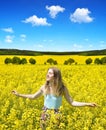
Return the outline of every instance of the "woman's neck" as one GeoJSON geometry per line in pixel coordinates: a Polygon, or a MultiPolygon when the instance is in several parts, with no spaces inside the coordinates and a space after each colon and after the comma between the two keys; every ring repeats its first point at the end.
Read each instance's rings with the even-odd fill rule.
{"type": "Polygon", "coordinates": [[[53,88],[54,84],[52,81],[50,82],[49,83],[49,87],[52,88],[53,88]]]}
{"type": "Polygon", "coordinates": [[[47,89],[48,87],[48,94],[55,94],[55,90],[54,87],[55,89],[54,82],[53,81],[49,81],[47,87],[48,85],[47,89]]]}

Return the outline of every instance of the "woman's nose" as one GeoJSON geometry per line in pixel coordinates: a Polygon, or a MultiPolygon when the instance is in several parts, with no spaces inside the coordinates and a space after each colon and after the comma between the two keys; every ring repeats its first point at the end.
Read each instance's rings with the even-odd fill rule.
{"type": "Polygon", "coordinates": [[[47,77],[49,77],[49,74],[47,74],[47,77]]]}

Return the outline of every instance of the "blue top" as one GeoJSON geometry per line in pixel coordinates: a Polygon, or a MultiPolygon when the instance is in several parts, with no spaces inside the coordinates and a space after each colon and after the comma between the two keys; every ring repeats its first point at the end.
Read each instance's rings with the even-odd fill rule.
{"type": "Polygon", "coordinates": [[[62,96],[56,96],[52,94],[48,94],[44,96],[44,106],[50,109],[57,109],[61,106],[62,102],[62,96]]]}

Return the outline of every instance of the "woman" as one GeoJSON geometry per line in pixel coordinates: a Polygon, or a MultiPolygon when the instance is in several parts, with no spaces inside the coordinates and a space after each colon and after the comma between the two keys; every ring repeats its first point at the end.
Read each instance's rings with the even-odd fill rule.
{"type": "Polygon", "coordinates": [[[92,103],[80,102],[74,101],[70,95],[69,94],[68,90],[64,84],[63,83],[60,70],[59,69],[55,67],[51,67],[50,69],[49,67],[46,78],[46,82],[45,85],[44,85],[34,94],[20,94],[16,91],[13,91],[11,92],[17,96],[21,97],[26,98],[34,99],[42,95],[43,93],[44,97],[44,103],[43,112],[41,118],[41,120],[44,122],[40,125],[42,125],[42,130],[45,130],[46,129],[46,125],[45,121],[51,116],[46,113],[47,110],[52,110],[56,113],[59,113],[59,109],[62,104],[62,96],[64,96],[68,103],[73,106],[89,106],[93,107],[97,106],[96,103],[92,103]]]}

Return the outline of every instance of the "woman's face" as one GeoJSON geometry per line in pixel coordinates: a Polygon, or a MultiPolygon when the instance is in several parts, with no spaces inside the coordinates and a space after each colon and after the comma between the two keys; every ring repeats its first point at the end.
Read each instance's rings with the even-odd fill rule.
{"type": "Polygon", "coordinates": [[[49,69],[47,73],[46,80],[48,81],[52,81],[54,78],[54,73],[52,69],[49,69]]]}

